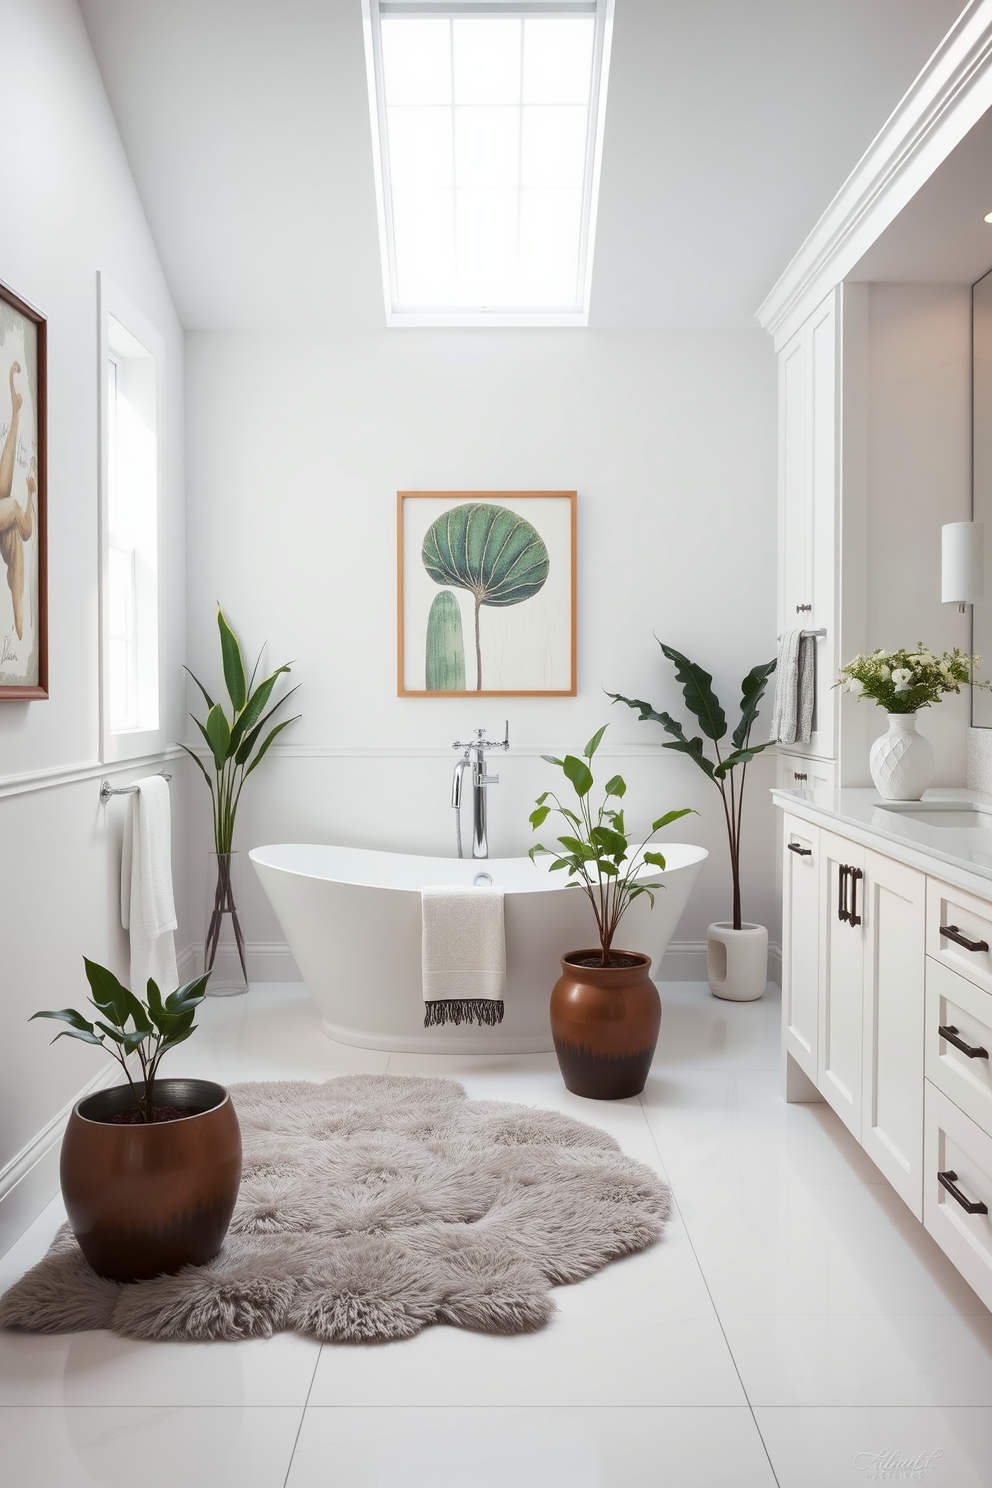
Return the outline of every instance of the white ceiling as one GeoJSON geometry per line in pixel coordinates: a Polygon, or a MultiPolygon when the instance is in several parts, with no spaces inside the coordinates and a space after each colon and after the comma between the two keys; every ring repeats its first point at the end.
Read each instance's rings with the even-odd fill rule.
{"type": "MultiPolygon", "coordinates": [[[[590,324],[598,328],[754,326],[754,310],[961,10],[961,0],[617,0],[590,324]]],[[[384,325],[359,0],[78,0],[180,317],[187,328],[329,327],[344,330],[384,325]]]]}

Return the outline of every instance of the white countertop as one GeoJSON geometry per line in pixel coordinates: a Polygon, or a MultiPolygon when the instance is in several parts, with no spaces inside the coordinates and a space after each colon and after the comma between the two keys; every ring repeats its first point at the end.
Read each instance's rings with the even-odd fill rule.
{"type": "MultiPolygon", "coordinates": [[[[885,802],[874,788],[847,788],[834,790],[822,789],[792,791],[772,789],[773,798],[778,806],[796,816],[829,828],[833,826],[842,835],[988,897],[988,887],[974,883],[976,878],[992,881],[992,814],[987,828],[931,825],[908,816],[921,803],[885,802]]],[[[963,788],[940,788],[926,791],[922,800],[960,803],[963,808],[974,802],[992,807],[992,796],[963,788]]]]}

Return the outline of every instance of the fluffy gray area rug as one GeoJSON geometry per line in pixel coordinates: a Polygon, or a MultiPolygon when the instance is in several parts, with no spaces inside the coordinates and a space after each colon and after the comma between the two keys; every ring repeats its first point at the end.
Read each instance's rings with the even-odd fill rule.
{"type": "Polygon", "coordinates": [[[245,1142],[243,1180],[229,1234],[220,1254],[208,1265],[133,1284],[107,1282],[90,1270],[66,1225],[44,1258],[0,1299],[0,1323],[7,1328],[43,1332],[106,1329],[130,1338],[180,1340],[245,1339],[293,1329],[325,1341],[363,1343],[407,1338],[435,1322],[499,1335],[540,1329],[555,1310],[551,1287],[584,1279],[616,1258],[641,1250],[658,1239],[670,1209],[670,1191],[649,1168],[624,1156],[609,1134],[553,1111],[467,1098],[462,1087],[452,1080],[356,1075],[317,1084],[306,1082],[251,1083],[231,1087],[245,1142]]]}

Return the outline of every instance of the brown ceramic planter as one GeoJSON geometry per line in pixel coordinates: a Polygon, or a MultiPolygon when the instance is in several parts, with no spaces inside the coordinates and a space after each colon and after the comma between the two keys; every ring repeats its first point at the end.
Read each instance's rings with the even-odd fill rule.
{"type": "Polygon", "coordinates": [[[98,1118],[134,1106],[134,1097],[128,1085],[100,1091],[79,1101],[71,1114],[62,1145],[60,1169],[63,1196],[71,1228],[89,1265],[100,1275],[119,1281],[134,1281],[177,1271],[186,1264],[203,1264],[217,1254],[226,1234],[239,1189],[241,1170],[241,1134],[236,1114],[226,1089],[210,1081],[167,1079],[156,1081],[156,1099],[163,1105],[194,1106],[198,1114],[175,1121],[136,1125],[112,1125],[98,1118]]]}
{"type": "Polygon", "coordinates": [[[644,1087],[657,1042],[661,1019],[661,1001],[649,974],[651,958],[636,952],[614,952],[636,957],[637,965],[615,968],[575,965],[577,961],[601,954],[596,950],[570,952],[561,958],[562,973],[551,995],[551,1026],[560,1068],[566,1087],[577,1095],[602,1100],[621,1099],[639,1094],[644,1087]]]}

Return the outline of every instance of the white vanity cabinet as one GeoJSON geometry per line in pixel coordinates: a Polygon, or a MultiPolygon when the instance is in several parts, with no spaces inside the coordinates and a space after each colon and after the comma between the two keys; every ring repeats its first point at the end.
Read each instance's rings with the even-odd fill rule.
{"type": "Polygon", "coordinates": [[[787,1100],[826,1099],[905,1202],[989,1307],[992,1303],[992,881],[987,898],[945,880],[923,852],[878,851],[864,832],[845,835],[843,822],[810,808],[807,816],[784,811],[783,874],[783,1027],[784,1091],[787,1100]]]}

